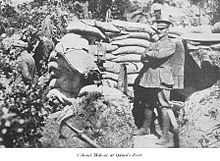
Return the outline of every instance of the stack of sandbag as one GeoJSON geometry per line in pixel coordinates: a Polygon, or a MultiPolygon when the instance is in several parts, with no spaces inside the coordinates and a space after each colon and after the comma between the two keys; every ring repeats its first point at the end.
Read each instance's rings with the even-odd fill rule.
{"type": "Polygon", "coordinates": [[[105,61],[104,66],[106,70],[104,73],[103,77],[106,82],[107,82],[109,86],[117,87],[118,79],[121,69],[123,68],[122,65],[126,65],[127,71],[127,78],[128,86],[132,87],[143,65],[140,61],[141,56],[148,47],[149,47],[150,41],[152,41],[152,35],[156,32],[147,24],[121,21],[117,20],[112,20],[111,24],[112,24],[122,31],[119,33],[115,33],[115,34],[107,32],[107,36],[111,38],[109,43],[102,43],[100,44],[106,47],[106,53],[105,57],[106,63],[105,61]]]}
{"type": "MultiPolygon", "coordinates": [[[[62,53],[66,55],[65,53],[72,52],[78,50],[78,53],[83,52],[85,56],[87,51],[88,57],[95,56],[94,62],[102,53],[97,52],[90,54],[90,49],[91,45],[98,44],[94,42],[96,42],[106,50],[104,68],[107,70],[103,73],[104,83],[106,83],[112,87],[117,87],[118,78],[120,70],[122,64],[126,64],[127,70],[128,81],[128,85],[133,85],[136,78],[139,72],[143,65],[140,61],[140,58],[145,49],[149,47],[150,41],[152,41],[152,35],[154,35],[155,31],[150,25],[142,23],[128,22],[117,20],[113,20],[110,22],[104,22],[92,20],[80,20],[76,21],[70,22],[67,28],[68,34],[63,37],[60,42],[56,45],[55,50],[56,52],[51,53],[50,61],[53,61],[55,53],[62,53]]],[[[74,68],[78,68],[75,65],[74,68]]],[[[78,58],[75,60],[79,60],[78,58]]],[[[92,58],[89,59],[92,60],[92,58]]]]}
{"type": "Polygon", "coordinates": [[[49,87],[51,89],[56,89],[58,90],[66,96],[69,97],[76,97],[79,91],[84,84],[83,81],[85,75],[88,75],[89,72],[99,69],[95,63],[96,58],[87,52],[89,43],[87,39],[84,38],[79,35],[72,33],[68,33],[70,34],[65,35],[56,46],[54,50],[54,51],[51,52],[49,59],[48,68],[50,76],[50,80],[49,87]]]}

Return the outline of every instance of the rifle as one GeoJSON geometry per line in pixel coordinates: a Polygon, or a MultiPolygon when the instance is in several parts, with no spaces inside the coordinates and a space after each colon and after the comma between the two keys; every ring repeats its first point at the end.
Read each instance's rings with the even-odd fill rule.
{"type": "Polygon", "coordinates": [[[70,118],[72,115],[62,120],[60,125],[59,132],[60,136],[58,137],[63,138],[67,138],[63,136],[61,132],[62,126],[65,125],[69,128],[75,133],[76,133],[77,137],[90,145],[92,146],[90,147],[97,148],[102,148],[98,145],[92,140],[87,136],[85,135],[83,131],[76,128],[77,127],[72,126],[65,121],[70,118]]]}

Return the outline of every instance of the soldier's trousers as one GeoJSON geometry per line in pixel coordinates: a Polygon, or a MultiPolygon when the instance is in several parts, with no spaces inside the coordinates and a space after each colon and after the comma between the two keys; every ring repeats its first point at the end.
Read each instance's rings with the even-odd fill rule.
{"type": "MultiPolygon", "coordinates": [[[[168,89],[150,88],[146,88],[138,86],[138,87],[135,88],[134,93],[134,107],[132,111],[135,119],[135,124],[139,127],[141,126],[143,117],[143,112],[145,108],[149,109],[153,111],[154,111],[154,108],[156,108],[159,116],[159,121],[161,124],[161,112],[162,108],[167,108],[171,105],[169,104],[170,96],[170,90],[168,89]]],[[[155,120],[155,117],[154,118],[155,120]]]]}

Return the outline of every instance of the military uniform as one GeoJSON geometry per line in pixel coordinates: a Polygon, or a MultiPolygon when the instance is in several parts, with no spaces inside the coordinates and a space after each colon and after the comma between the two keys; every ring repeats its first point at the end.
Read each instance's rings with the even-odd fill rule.
{"type": "Polygon", "coordinates": [[[18,70],[21,74],[24,82],[27,83],[29,81],[33,83],[34,83],[35,79],[35,74],[36,70],[35,66],[35,62],[31,54],[29,54],[26,50],[22,52],[21,52],[17,59],[18,69],[18,70]]]}
{"type": "Polygon", "coordinates": [[[154,91],[158,92],[159,105],[162,106],[169,106],[169,100],[170,90],[174,84],[173,75],[172,77],[171,59],[170,59],[172,55],[175,51],[175,43],[173,42],[168,38],[163,38],[157,42],[151,44],[148,50],[146,50],[144,54],[141,59],[141,60],[145,65],[143,73],[141,77],[140,76],[139,86],[146,88],[154,89],[158,89],[154,91]]]}
{"type": "Polygon", "coordinates": [[[50,53],[53,50],[54,46],[53,41],[49,39],[45,38],[42,40],[40,40],[38,45],[35,49],[33,57],[36,63],[36,68],[39,76],[40,74],[41,76],[41,72],[40,72],[42,68],[43,62],[45,62],[46,63],[50,53]]]}
{"type": "Polygon", "coordinates": [[[163,21],[158,21],[157,29],[162,33],[160,39],[156,42],[151,43],[150,45],[143,54],[141,58],[141,61],[144,65],[135,83],[136,84],[134,88],[135,94],[135,100],[138,100],[141,105],[143,109],[143,119],[141,128],[134,134],[137,135],[143,135],[147,134],[150,127],[152,123],[153,116],[153,112],[154,108],[158,108],[159,117],[159,121],[161,124],[162,129],[164,138],[167,137],[170,125],[170,119],[166,110],[170,108],[169,99],[170,101],[170,91],[173,87],[174,83],[173,74],[172,76],[171,57],[175,52],[176,46],[175,42],[171,41],[168,37],[168,28],[171,22],[163,21]]]}

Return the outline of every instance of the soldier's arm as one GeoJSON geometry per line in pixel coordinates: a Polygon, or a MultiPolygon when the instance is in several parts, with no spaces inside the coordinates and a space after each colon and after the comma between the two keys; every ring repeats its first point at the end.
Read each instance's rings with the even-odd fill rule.
{"type": "Polygon", "coordinates": [[[174,42],[170,42],[163,45],[163,46],[151,51],[146,52],[145,55],[152,59],[152,58],[155,59],[160,59],[168,57],[172,55],[175,51],[176,46],[174,42]]]}

